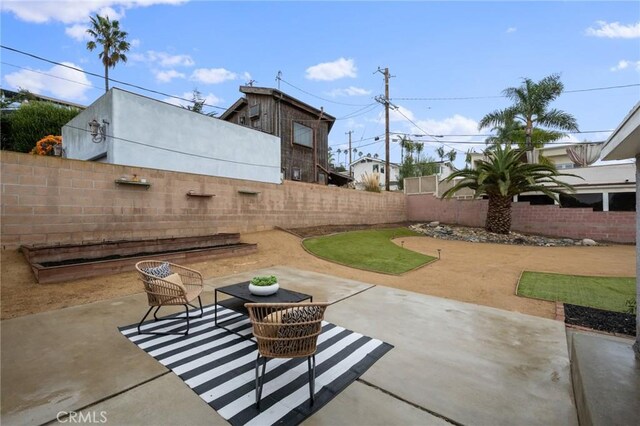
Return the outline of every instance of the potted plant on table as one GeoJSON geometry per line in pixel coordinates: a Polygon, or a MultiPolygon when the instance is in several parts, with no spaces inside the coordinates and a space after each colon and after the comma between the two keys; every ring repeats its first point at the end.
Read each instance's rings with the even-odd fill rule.
{"type": "Polygon", "coordinates": [[[274,294],[279,290],[279,285],[275,276],[271,275],[272,276],[257,276],[251,279],[249,286],[249,290],[252,294],[260,296],[265,296],[274,294]]]}

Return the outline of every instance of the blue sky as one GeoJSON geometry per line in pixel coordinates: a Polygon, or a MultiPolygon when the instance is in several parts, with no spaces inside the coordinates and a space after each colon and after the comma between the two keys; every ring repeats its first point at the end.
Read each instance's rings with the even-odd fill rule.
{"type": "MultiPolygon", "coordinates": [[[[383,108],[373,98],[384,93],[383,75],[374,72],[380,67],[389,67],[391,73],[390,96],[398,111],[392,111],[391,132],[438,135],[444,137],[423,137],[428,155],[443,142],[463,153],[470,148],[480,149],[488,130],[478,131],[477,124],[484,114],[508,105],[508,100],[498,97],[504,88],[519,85],[522,77],[538,80],[552,73],[559,73],[567,91],[636,84],[627,88],[565,93],[552,105],[575,115],[581,131],[613,130],[640,98],[640,6],[635,2],[223,2],[170,0],[20,1],[2,0],[1,44],[102,75],[103,69],[96,53],[85,50],[88,15],[98,12],[119,20],[132,43],[128,62],[111,70],[110,77],[168,94],[189,98],[196,87],[219,112],[239,98],[238,86],[254,79],[256,86],[275,87],[278,70],[282,72],[281,90],[338,118],[329,138],[334,150],[346,148],[347,131],[352,130],[353,145],[364,153],[384,155],[383,131],[383,108]],[[478,97],[478,99],[413,100],[408,98],[459,98],[478,97]]],[[[2,49],[1,85],[9,90],[21,87],[41,94],[88,105],[104,92],[103,80],[2,49]]],[[[605,141],[609,132],[573,134],[566,141],[605,141]]],[[[156,99],[169,100],[164,96],[112,84],[156,99]]],[[[392,143],[391,161],[401,160],[397,143],[392,143]]]]}

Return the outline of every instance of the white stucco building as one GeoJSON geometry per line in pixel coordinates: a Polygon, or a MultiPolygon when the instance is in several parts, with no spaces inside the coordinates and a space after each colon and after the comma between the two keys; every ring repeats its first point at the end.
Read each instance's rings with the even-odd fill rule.
{"type": "Polygon", "coordinates": [[[280,138],[256,130],[190,111],[186,109],[119,89],[112,88],[62,128],[64,154],[68,158],[175,171],[272,183],[281,183],[280,138]]]}
{"type": "MultiPolygon", "coordinates": [[[[385,184],[385,161],[380,159],[368,156],[365,156],[351,163],[351,169],[356,189],[363,189],[362,178],[365,173],[369,175],[373,173],[378,173],[379,175],[381,188],[384,188],[385,184]]],[[[390,190],[393,191],[398,190],[399,170],[399,165],[394,163],[389,163],[390,175],[390,190]]]]}
{"type": "MultiPolygon", "coordinates": [[[[565,176],[561,180],[574,186],[575,192],[570,196],[560,195],[560,204],[564,207],[591,207],[596,211],[634,211],[636,201],[636,180],[635,165],[631,162],[616,162],[598,161],[591,165],[582,167],[574,164],[566,150],[577,145],[549,145],[535,151],[555,164],[560,172],[575,175],[579,177],[565,176]]],[[[516,201],[524,201],[533,204],[553,204],[553,200],[545,195],[541,194],[522,194],[516,197],[516,201]]],[[[472,166],[480,159],[486,159],[483,154],[475,153],[472,156],[472,166]]]]}

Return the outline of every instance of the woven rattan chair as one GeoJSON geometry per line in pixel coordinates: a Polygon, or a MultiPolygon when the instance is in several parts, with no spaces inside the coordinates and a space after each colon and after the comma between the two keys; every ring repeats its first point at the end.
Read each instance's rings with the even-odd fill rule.
{"type": "MultiPolygon", "coordinates": [[[[172,263],[154,260],[139,261],[135,266],[148,297],[149,309],[138,325],[138,334],[141,334],[140,326],[155,307],[154,318],[158,322],[157,313],[162,306],[176,306],[181,305],[185,307],[186,321],[187,328],[185,332],[180,334],[188,335],[190,318],[202,318],[203,310],[200,295],[203,289],[203,279],[201,274],[197,271],[172,263]],[[189,307],[198,308],[192,304],[197,298],[200,308],[200,316],[189,316],[189,307]]],[[[147,332],[146,334],[166,335],[171,333],[147,332]]]]}
{"type": "Polygon", "coordinates": [[[314,402],[315,374],[315,355],[318,337],[321,332],[322,322],[328,303],[248,303],[244,305],[248,310],[254,333],[258,346],[258,353],[255,364],[256,386],[256,406],[260,410],[260,403],[267,361],[273,358],[307,358],[311,406],[314,402]],[[261,376],[259,373],[260,360],[263,359],[261,376]]]}

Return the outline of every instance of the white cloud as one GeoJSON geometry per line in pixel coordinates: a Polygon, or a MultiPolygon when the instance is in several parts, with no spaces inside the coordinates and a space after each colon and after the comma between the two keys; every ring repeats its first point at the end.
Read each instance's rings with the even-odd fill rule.
{"type": "Polygon", "coordinates": [[[186,75],[175,70],[165,70],[161,71],[155,71],[156,80],[159,82],[164,83],[168,83],[172,81],[173,79],[178,78],[186,78],[186,75]]]}
{"type": "MultiPolygon", "coordinates": [[[[420,120],[416,121],[417,126],[410,126],[410,133],[423,135],[427,133],[435,138],[425,137],[419,139],[423,140],[432,141],[427,146],[434,150],[441,145],[445,145],[445,149],[449,149],[454,148],[464,152],[470,149],[481,150],[485,148],[484,137],[476,136],[445,136],[446,135],[478,135],[478,122],[473,119],[455,113],[453,116],[445,118],[441,120],[431,119],[420,120]],[[483,141],[479,143],[473,144],[474,141],[483,141]],[[440,138],[439,134],[445,137],[440,138]]],[[[457,161],[461,160],[461,154],[459,151],[457,161]]]]}
{"type": "Polygon", "coordinates": [[[139,39],[132,39],[130,42],[131,47],[135,48],[140,46],[141,42],[139,39]]]}
{"type": "Polygon", "coordinates": [[[357,77],[357,69],[353,59],[340,58],[335,61],[317,64],[306,69],[306,78],[311,80],[332,81],[343,78],[348,77],[354,78],[357,77]]]}
{"type": "Polygon", "coordinates": [[[517,31],[517,28],[515,27],[509,27],[506,31],[506,33],[513,33],[517,31]]]}
{"type": "Polygon", "coordinates": [[[205,68],[195,69],[190,79],[203,83],[208,84],[218,84],[230,80],[234,80],[238,78],[237,74],[223,68],[213,68],[207,69],[205,68]]]}
{"type": "MultiPolygon", "coordinates": [[[[408,120],[415,121],[415,117],[413,112],[401,106],[396,107],[398,108],[390,108],[389,115],[389,122],[405,122],[409,125],[412,123],[408,120]]],[[[384,123],[385,119],[383,110],[378,115],[377,122],[384,123]]]]}
{"type": "Polygon", "coordinates": [[[88,26],[85,24],[75,24],[66,28],[65,29],[65,33],[70,37],[78,41],[87,41],[91,39],[91,36],[87,32],[88,26]]]}
{"type": "Polygon", "coordinates": [[[640,71],[640,61],[636,61],[620,60],[616,66],[610,68],[610,71],[614,72],[623,70],[628,68],[632,66],[638,71],[640,71]]]}
{"type": "Polygon", "coordinates": [[[104,13],[109,15],[113,19],[123,16],[124,10],[139,7],[146,7],[158,4],[179,4],[184,3],[189,0],[95,0],[89,1],[67,0],[45,1],[3,0],[0,4],[0,10],[11,12],[18,18],[24,21],[36,23],[44,23],[54,21],[70,24],[83,22],[87,22],[87,17],[95,13],[104,13]],[[114,7],[121,7],[120,12],[116,12],[114,7]]]}
{"type": "Polygon", "coordinates": [[[250,82],[252,79],[252,77],[250,73],[248,72],[244,72],[242,75],[242,76],[246,83],[250,82]]]}
{"type": "Polygon", "coordinates": [[[598,28],[589,27],[586,31],[586,35],[590,36],[610,38],[640,38],[640,22],[633,24],[625,25],[618,22],[607,23],[606,21],[597,21],[598,28]]]}
{"type": "Polygon", "coordinates": [[[372,94],[371,90],[350,86],[351,87],[340,89],[334,89],[327,93],[332,97],[345,96],[362,96],[372,94]]]}
{"type": "Polygon", "coordinates": [[[191,56],[182,54],[174,55],[164,52],[154,51],[150,50],[143,54],[138,53],[130,55],[130,58],[135,61],[142,62],[146,62],[152,64],[156,64],[162,67],[170,67],[181,66],[186,67],[193,66],[195,63],[191,56]]]}
{"type": "MultiPolygon", "coordinates": [[[[179,97],[187,100],[183,100],[174,98],[166,98],[161,101],[174,105],[185,107],[193,105],[192,101],[187,101],[193,99],[193,92],[186,92],[179,96],[179,97]]],[[[223,99],[219,98],[213,94],[210,93],[205,96],[201,95],[205,100],[205,104],[210,105],[218,105],[222,103],[223,99]]],[[[205,110],[207,107],[205,105],[205,110]]]]}
{"type": "MultiPolygon", "coordinates": [[[[37,94],[50,95],[53,97],[71,101],[81,101],[86,99],[86,92],[93,87],[83,72],[76,71],[59,65],[57,65],[47,70],[22,70],[9,74],[5,75],[5,82],[14,90],[25,89],[37,94]]],[[[81,69],[80,67],[68,62],[62,64],[81,69]]]]}

